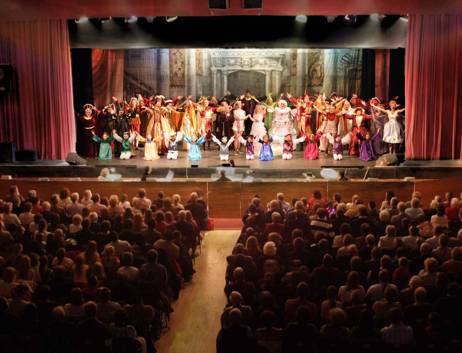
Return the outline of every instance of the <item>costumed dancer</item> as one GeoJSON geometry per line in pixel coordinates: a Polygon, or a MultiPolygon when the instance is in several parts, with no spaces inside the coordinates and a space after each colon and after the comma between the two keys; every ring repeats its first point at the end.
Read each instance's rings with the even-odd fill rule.
{"type": "Polygon", "coordinates": [[[306,145],[304,152],[304,159],[309,160],[314,160],[318,159],[319,153],[318,143],[320,135],[311,134],[307,134],[306,145]]]}
{"type": "Polygon", "coordinates": [[[381,155],[387,152],[387,147],[383,141],[383,133],[385,122],[387,118],[385,114],[372,106],[374,105],[378,106],[382,104],[376,96],[369,101],[370,112],[372,118],[371,123],[371,127],[370,131],[373,136],[379,131],[379,138],[373,140],[374,150],[377,155],[381,155]]]}
{"type": "Polygon", "coordinates": [[[262,161],[270,161],[274,159],[273,153],[271,145],[273,139],[266,134],[263,138],[258,141],[262,144],[260,152],[259,159],[262,161]]]}
{"type": "Polygon", "coordinates": [[[240,141],[244,146],[245,144],[245,154],[246,160],[254,160],[255,156],[255,140],[253,136],[251,135],[247,136],[247,139],[244,139],[241,135],[240,140],[240,141]]]}
{"type": "Polygon", "coordinates": [[[373,144],[373,140],[377,139],[379,136],[379,132],[377,132],[372,138],[369,132],[367,132],[364,136],[359,133],[357,134],[357,138],[361,141],[360,144],[360,148],[359,159],[363,161],[373,161],[377,159],[377,157],[374,150],[373,144]]]}
{"type": "Polygon", "coordinates": [[[112,158],[112,153],[111,144],[114,139],[112,135],[110,135],[106,132],[103,132],[102,137],[100,137],[93,133],[92,140],[100,144],[99,148],[98,157],[99,160],[111,160],[112,158]]]}
{"type": "Polygon", "coordinates": [[[212,135],[212,139],[219,147],[219,155],[220,161],[228,161],[229,159],[229,148],[231,144],[232,144],[234,140],[234,135],[233,138],[232,136],[228,142],[228,140],[226,136],[222,137],[221,142],[216,136],[212,135]]]}
{"type": "Polygon", "coordinates": [[[398,119],[399,115],[406,109],[396,109],[398,106],[395,100],[390,100],[389,105],[389,109],[384,109],[376,105],[372,105],[372,107],[386,114],[388,119],[384,126],[383,137],[383,141],[388,144],[389,149],[389,153],[396,153],[397,146],[403,142],[403,136],[402,127],[398,119]]]}
{"type": "Polygon", "coordinates": [[[282,155],[282,142],[284,138],[287,134],[295,135],[295,131],[293,127],[293,123],[292,114],[296,114],[296,109],[289,108],[286,100],[280,99],[278,102],[278,106],[274,109],[274,113],[272,123],[272,127],[269,133],[271,137],[280,143],[275,144],[275,155],[282,155]]]}
{"type": "Polygon", "coordinates": [[[332,145],[332,150],[333,158],[336,162],[343,159],[343,145],[345,140],[345,136],[343,139],[340,135],[336,135],[334,136],[329,133],[327,137],[332,145]]]}
{"type": "Polygon", "coordinates": [[[113,138],[121,144],[121,152],[119,158],[123,160],[127,160],[131,158],[132,155],[131,148],[132,143],[135,141],[136,133],[132,131],[132,132],[125,131],[122,136],[122,137],[118,135],[116,131],[114,129],[113,134],[113,138]]]}
{"type": "Polygon", "coordinates": [[[270,130],[272,126],[272,122],[274,111],[277,105],[273,100],[271,94],[272,93],[268,93],[266,100],[264,104],[265,107],[267,111],[265,117],[265,122],[264,120],[266,130],[268,131],[270,130]]]}
{"type": "Polygon", "coordinates": [[[212,129],[214,113],[215,109],[211,106],[209,101],[206,97],[202,97],[198,105],[198,111],[200,114],[202,120],[201,122],[202,130],[205,134],[206,138],[206,142],[204,144],[204,151],[206,147],[210,150],[210,144],[212,140],[212,129]]]}
{"type": "Polygon", "coordinates": [[[220,104],[216,109],[215,134],[217,138],[221,138],[225,135],[228,139],[232,136],[231,123],[233,117],[231,113],[232,108],[225,99],[220,104]]]}
{"type": "MultiPolygon", "coordinates": [[[[263,105],[259,104],[258,104],[255,109],[253,116],[251,119],[253,121],[252,126],[250,133],[250,135],[254,136],[255,139],[258,140],[262,139],[263,137],[267,132],[263,120],[264,122],[265,112],[266,110],[263,105]]],[[[257,143],[255,147],[256,147],[255,151],[258,155],[259,154],[259,150],[261,146],[257,143]]]]}
{"type": "Polygon", "coordinates": [[[291,134],[287,134],[284,139],[283,146],[282,159],[285,160],[291,160],[293,157],[293,152],[296,148],[297,144],[302,142],[305,141],[306,137],[307,136],[303,136],[297,139],[292,139],[292,135],[291,134]]]}
{"type": "MultiPolygon", "coordinates": [[[[326,134],[338,135],[342,129],[339,118],[341,114],[339,112],[340,108],[338,104],[332,105],[325,103],[321,109],[315,105],[313,106],[316,111],[320,114],[320,118],[318,121],[322,120],[322,122],[319,126],[317,133],[321,134],[320,140],[320,144],[319,148],[321,152],[327,152],[329,145],[329,141],[326,134]]],[[[342,121],[344,128],[345,126],[343,120],[342,121]]]]}
{"type": "Polygon", "coordinates": [[[245,130],[245,126],[244,122],[247,117],[249,117],[246,113],[242,108],[242,103],[241,101],[237,101],[234,106],[233,114],[234,120],[233,126],[232,129],[234,133],[234,144],[235,154],[239,154],[240,146],[240,138],[244,132],[245,130]]]}
{"type": "Polygon", "coordinates": [[[167,157],[168,160],[176,160],[178,157],[178,142],[181,141],[182,137],[181,131],[176,133],[171,133],[167,148],[168,148],[167,157]]]}
{"type": "Polygon", "coordinates": [[[205,141],[205,137],[206,136],[202,135],[198,138],[196,138],[196,134],[192,136],[184,136],[184,140],[188,143],[189,147],[188,157],[190,161],[197,161],[201,160],[201,154],[200,145],[204,143],[205,141]]]}
{"type": "MultiPolygon", "coordinates": [[[[144,138],[138,134],[137,139],[140,143],[144,143],[144,155],[143,159],[149,161],[151,161],[159,159],[160,157],[158,153],[157,145],[158,141],[154,140],[150,134],[149,134],[144,138]]],[[[158,135],[157,140],[158,140],[162,139],[158,135]]]]}
{"type": "Polygon", "coordinates": [[[93,135],[95,133],[96,119],[96,108],[91,104],[85,104],[83,107],[84,111],[84,115],[80,116],[79,121],[81,127],[79,130],[78,147],[78,152],[84,157],[95,158],[97,151],[97,146],[94,142],[93,135]]]}
{"type": "Polygon", "coordinates": [[[358,133],[364,136],[370,131],[370,124],[371,116],[365,114],[364,108],[360,107],[356,107],[353,111],[353,115],[347,114],[345,115],[347,119],[352,120],[352,126],[349,138],[349,155],[354,156],[359,155],[359,151],[360,141],[357,137],[358,133]]]}
{"type": "Polygon", "coordinates": [[[256,106],[259,102],[252,94],[250,90],[246,90],[244,95],[240,97],[240,98],[242,102],[242,108],[245,112],[246,117],[244,122],[245,128],[245,136],[249,136],[251,128],[252,124],[252,120],[249,118],[253,116],[255,109],[256,106]]]}

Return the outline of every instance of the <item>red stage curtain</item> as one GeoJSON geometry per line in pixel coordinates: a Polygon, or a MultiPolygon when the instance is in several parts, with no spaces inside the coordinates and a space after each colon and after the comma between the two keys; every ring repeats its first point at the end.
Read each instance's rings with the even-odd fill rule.
{"type": "Polygon", "coordinates": [[[0,63],[7,63],[12,65],[15,73],[13,90],[6,97],[0,98],[0,141],[16,141],[18,148],[36,149],[40,159],[64,159],[68,152],[75,151],[75,122],[73,104],[72,80],[69,42],[67,24],[66,20],[42,20],[26,22],[10,22],[0,23],[0,63]]]}
{"type": "Polygon", "coordinates": [[[406,52],[406,145],[406,159],[462,159],[462,15],[409,15],[408,41],[406,52]]]}
{"type": "Polygon", "coordinates": [[[92,66],[93,88],[94,103],[96,107],[102,107],[111,102],[111,97],[114,96],[120,99],[124,98],[123,97],[124,58],[125,52],[124,50],[114,50],[92,49],[92,66]]]}

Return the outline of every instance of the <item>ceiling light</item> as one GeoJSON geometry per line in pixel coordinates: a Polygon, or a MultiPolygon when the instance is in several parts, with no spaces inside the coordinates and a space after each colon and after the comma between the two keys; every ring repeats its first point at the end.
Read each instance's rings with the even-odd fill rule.
{"type": "Polygon", "coordinates": [[[129,24],[137,22],[138,19],[137,16],[130,16],[129,18],[125,18],[125,23],[131,23],[129,24]]]}
{"type": "Polygon", "coordinates": [[[353,15],[352,15],[346,14],[348,15],[345,15],[343,20],[345,24],[350,25],[354,25],[357,21],[357,16],[353,15]]]}
{"type": "Polygon", "coordinates": [[[89,18],[84,16],[82,17],[81,17],[78,19],[73,20],[78,24],[88,22],[89,20],[89,18]]]}
{"type": "Polygon", "coordinates": [[[301,15],[297,15],[295,18],[296,21],[300,23],[307,23],[307,16],[305,15],[299,14],[301,15]]]}
{"type": "Polygon", "coordinates": [[[176,21],[178,18],[178,16],[166,16],[165,19],[166,22],[169,23],[176,21]]]}
{"type": "Polygon", "coordinates": [[[101,23],[103,24],[107,22],[112,20],[112,17],[106,17],[104,18],[100,18],[101,23]]]}
{"type": "Polygon", "coordinates": [[[153,22],[155,18],[155,16],[148,16],[147,18],[146,16],[146,21],[149,23],[153,23],[153,22]]]}

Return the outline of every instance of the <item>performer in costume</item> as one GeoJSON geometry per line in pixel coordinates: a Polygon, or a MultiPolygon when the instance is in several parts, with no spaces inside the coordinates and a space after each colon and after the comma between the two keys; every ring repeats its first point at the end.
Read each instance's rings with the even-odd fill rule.
{"type": "Polygon", "coordinates": [[[189,147],[188,157],[190,161],[197,161],[201,160],[201,156],[200,145],[204,143],[205,141],[205,136],[203,135],[201,136],[197,139],[195,135],[191,136],[193,137],[185,136],[184,135],[184,140],[188,143],[189,147]]]}
{"type": "Polygon", "coordinates": [[[307,135],[306,144],[306,146],[304,152],[304,159],[309,160],[314,160],[318,159],[319,154],[318,143],[319,139],[319,135],[317,135],[311,133],[311,134],[307,135]]]}
{"type": "Polygon", "coordinates": [[[272,122],[274,113],[274,109],[275,109],[277,105],[273,100],[271,94],[272,93],[268,93],[266,100],[264,104],[265,107],[267,111],[266,113],[265,120],[265,127],[268,132],[270,130],[272,126],[272,122]]]}
{"type": "Polygon", "coordinates": [[[225,136],[229,139],[232,135],[232,131],[231,127],[233,118],[231,112],[232,108],[225,99],[223,100],[217,108],[216,111],[215,129],[214,130],[217,138],[221,138],[225,136]]]}
{"type": "Polygon", "coordinates": [[[342,160],[343,158],[343,143],[342,138],[339,134],[334,136],[329,133],[327,137],[332,145],[333,146],[332,150],[333,158],[335,161],[342,160]]]}
{"type": "Polygon", "coordinates": [[[253,136],[251,135],[250,135],[246,137],[248,138],[246,139],[244,139],[241,135],[240,140],[240,141],[245,147],[245,154],[246,160],[254,160],[255,156],[255,140],[253,136]]]}
{"type": "Polygon", "coordinates": [[[363,136],[370,131],[370,124],[371,116],[365,114],[365,110],[361,107],[358,107],[353,110],[354,115],[346,115],[347,119],[352,120],[352,127],[349,138],[349,155],[354,156],[359,155],[359,151],[360,141],[357,137],[358,132],[363,136]]]}
{"type": "Polygon", "coordinates": [[[359,133],[357,135],[358,139],[361,141],[359,159],[363,161],[372,161],[377,159],[373,146],[373,140],[379,137],[379,133],[377,132],[372,138],[369,132],[367,132],[364,136],[359,133]]]}
{"type": "Polygon", "coordinates": [[[245,112],[246,119],[244,123],[245,127],[244,135],[246,136],[250,134],[251,126],[252,126],[252,122],[250,118],[251,117],[253,116],[255,109],[256,106],[259,102],[252,94],[250,90],[246,90],[244,96],[241,96],[242,106],[242,108],[245,112]]]}
{"type": "Polygon", "coordinates": [[[176,160],[178,157],[178,142],[181,141],[182,137],[182,133],[180,132],[176,132],[178,133],[171,133],[167,147],[168,148],[167,157],[168,160],[176,160]]]}
{"type": "Polygon", "coordinates": [[[386,114],[388,119],[384,126],[383,137],[383,141],[388,144],[389,148],[389,153],[395,153],[398,145],[403,142],[403,136],[402,127],[398,119],[399,115],[406,109],[396,109],[398,106],[395,100],[391,100],[389,103],[389,109],[384,109],[376,105],[372,105],[372,107],[386,114]]]}
{"type": "Polygon", "coordinates": [[[114,139],[112,135],[110,135],[106,132],[104,132],[101,138],[95,134],[93,132],[92,140],[100,144],[99,148],[98,159],[101,160],[111,160],[112,158],[112,153],[111,144],[114,139]]]}
{"type": "Polygon", "coordinates": [[[221,142],[216,136],[212,135],[212,139],[219,147],[219,155],[220,161],[228,161],[229,159],[229,148],[231,144],[232,144],[234,140],[234,136],[230,138],[229,142],[226,136],[222,137],[221,142]]]}
{"type": "Polygon", "coordinates": [[[259,141],[262,145],[259,158],[262,161],[270,161],[274,159],[273,152],[271,146],[273,139],[266,134],[263,138],[264,139],[259,140],[259,141]]]}
{"type": "Polygon", "coordinates": [[[200,112],[202,129],[205,133],[206,138],[206,142],[204,144],[204,151],[207,146],[210,151],[210,144],[212,140],[212,129],[214,113],[215,108],[212,107],[207,97],[202,97],[198,105],[198,111],[200,112]]]}
{"type": "Polygon", "coordinates": [[[131,150],[131,146],[136,137],[136,133],[132,131],[133,132],[125,132],[123,133],[123,137],[119,136],[115,130],[113,132],[113,138],[121,144],[121,148],[120,159],[126,159],[126,160],[130,159],[132,155],[131,150]]]}
{"type": "Polygon", "coordinates": [[[97,150],[97,145],[93,141],[92,137],[95,132],[96,118],[96,110],[94,106],[90,104],[83,105],[84,113],[79,119],[79,123],[80,127],[79,131],[78,144],[78,152],[84,157],[95,158],[97,150]]]}
{"type": "Polygon", "coordinates": [[[292,139],[292,135],[291,134],[287,134],[284,139],[283,146],[282,159],[285,160],[289,160],[293,158],[293,152],[296,148],[296,144],[303,142],[306,138],[307,137],[303,136],[297,139],[292,139]]]}
{"type": "MultiPolygon", "coordinates": [[[[257,141],[263,138],[263,137],[267,132],[263,121],[264,119],[266,110],[263,105],[259,104],[258,104],[255,109],[253,117],[250,118],[253,122],[252,127],[249,135],[254,136],[254,137],[257,141]]],[[[259,155],[261,145],[257,143],[255,145],[255,153],[259,155]]]]}
{"type": "Polygon", "coordinates": [[[369,105],[372,119],[371,124],[370,134],[374,135],[379,132],[379,137],[373,140],[374,151],[377,155],[381,155],[387,152],[387,147],[383,141],[383,133],[385,122],[387,118],[385,114],[372,106],[375,105],[380,106],[380,100],[376,97],[369,100],[369,105]]]}
{"type": "Polygon", "coordinates": [[[328,152],[329,142],[326,134],[338,135],[342,130],[342,126],[345,127],[344,123],[340,124],[340,116],[343,115],[339,112],[340,108],[326,103],[325,102],[324,109],[320,109],[315,105],[313,106],[315,110],[317,110],[320,115],[320,121],[322,121],[317,132],[321,134],[320,141],[320,151],[324,152],[328,152]]]}
{"type": "Polygon", "coordinates": [[[239,154],[240,146],[240,138],[244,132],[245,130],[244,122],[245,120],[248,116],[244,110],[242,108],[242,102],[238,101],[237,101],[234,106],[233,114],[234,120],[233,126],[232,129],[234,133],[234,144],[235,154],[239,154]]]}

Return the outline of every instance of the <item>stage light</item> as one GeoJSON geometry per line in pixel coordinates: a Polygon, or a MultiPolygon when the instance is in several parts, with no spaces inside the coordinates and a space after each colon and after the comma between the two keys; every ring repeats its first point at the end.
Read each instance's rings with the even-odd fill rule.
{"type": "Polygon", "coordinates": [[[326,16],[327,22],[329,23],[333,23],[335,20],[337,16],[326,16]]]}
{"type": "Polygon", "coordinates": [[[89,20],[89,18],[84,16],[82,17],[81,17],[78,19],[73,20],[75,21],[75,23],[79,24],[88,22],[89,20]]]}
{"type": "Polygon", "coordinates": [[[379,15],[379,19],[381,23],[381,27],[384,28],[386,28],[390,27],[397,22],[400,18],[400,16],[398,15],[379,15]]]}
{"type": "Polygon", "coordinates": [[[346,25],[354,25],[357,21],[357,16],[353,15],[350,15],[348,14],[344,16],[343,21],[346,25]]]}
{"type": "Polygon", "coordinates": [[[146,21],[149,23],[153,23],[155,18],[155,16],[148,16],[147,18],[146,16],[146,21]]]}
{"type": "Polygon", "coordinates": [[[125,23],[129,23],[131,24],[137,22],[138,19],[137,16],[130,16],[129,18],[125,18],[125,23]]]}
{"type": "Polygon", "coordinates": [[[306,15],[304,15],[300,14],[295,17],[295,21],[299,22],[300,23],[307,23],[307,19],[308,19],[306,15]]]}
{"type": "Polygon", "coordinates": [[[101,23],[102,24],[106,23],[112,20],[112,17],[103,17],[105,18],[101,18],[99,19],[101,23]]]}
{"type": "Polygon", "coordinates": [[[166,15],[165,20],[167,23],[171,23],[177,20],[178,18],[178,16],[167,16],[166,15]]]}

